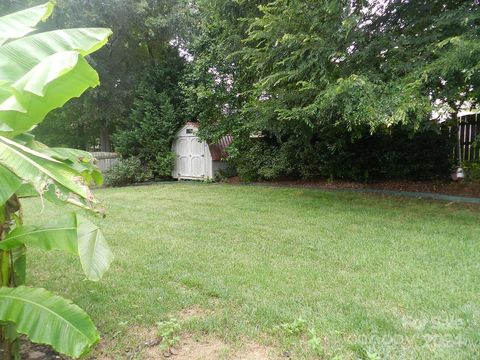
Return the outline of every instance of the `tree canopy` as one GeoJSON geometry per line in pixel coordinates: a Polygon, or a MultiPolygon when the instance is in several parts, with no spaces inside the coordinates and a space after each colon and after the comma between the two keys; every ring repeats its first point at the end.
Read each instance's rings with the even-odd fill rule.
{"type": "MultiPolygon", "coordinates": [[[[42,25],[44,30],[55,27],[76,28],[79,24],[96,27],[108,27],[112,29],[113,34],[107,46],[90,58],[102,79],[102,86],[88,93],[83,97],[69,104],[63,109],[52,114],[35,132],[39,137],[53,145],[66,145],[89,149],[93,146],[107,150],[112,149],[111,136],[119,124],[129,116],[134,101],[135,91],[145,72],[154,71],[158,62],[167,61],[183,62],[176,52],[171,50],[175,47],[170,43],[176,39],[187,39],[190,31],[187,22],[190,16],[186,2],[182,0],[146,0],[138,1],[116,0],[97,1],[59,0],[51,22],[42,25]]],[[[21,7],[27,3],[36,2],[23,0],[2,3],[0,11],[21,7]]],[[[178,86],[178,84],[164,83],[164,87],[178,86]]],[[[181,71],[182,67],[176,66],[175,70],[181,71]]]]}
{"type": "MultiPolygon", "coordinates": [[[[342,1],[276,0],[267,3],[257,2],[250,9],[241,1],[199,2],[200,12],[208,18],[197,43],[193,43],[193,87],[187,87],[187,91],[199,97],[192,102],[199,116],[204,135],[214,137],[223,132],[234,132],[236,140],[232,152],[234,157],[252,147],[251,133],[262,133],[273,156],[267,162],[274,175],[289,174],[313,175],[312,170],[299,169],[316,158],[314,168],[319,169],[325,160],[314,155],[323,152],[336,156],[336,150],[357,139],[377,133],[388,134],[400,127],[413,133],[437,126],[431,120],[433,115],[446,113],[453,117],[464,104],[477,104],[479,96],[479,3],[473,0],[457,1],[342,1]],[[227,5],[241,10],[233,19],[225,15],[227,5]]],[[[254,146],[256,152],[263,152],[254,146]]]]}
{"type": "MultiPolygon", "coordinates": [[[[200,122],[200,136],[214,142],[226,134],[232,134],[235,140],[230,149],[230,161],[238,165],[251,163],[254,151],[263,155],[257,157],[260,167],[248,169],[253,175],[273,177],[285,175],[302,176],[333,175],[331,158],[337,157],[355,142],[370,136],[393,136],[398,131],[408,138],[423,131],[441,133],[433,118],[454,119],[461,108],[477,106],[479,98],[480,67],[480,8],[478,0],[420,0],[416,1],[332,0],[146,0],[139,1],[112,0],[59,0],[57,13],[51,26],[73,27],[80,24],[112,27],[114,35],[106,47],[90,58],[103,79],[102,86],[50,116],[36,131],[38,136],[55,145],[70,145],[86,149],[100,148],[107,150],[113,148],[110,140],[115,133],[133,134],[132,129],[147,116],[144,110],[151,106],[163,108],[168,101],[174,108],[175,125],[187,120],[200,122]],[[155,83],[146,88],[146,78],[154,79],[161,66],[172,66],[155,83]],[[150,105],[139,103],[148,97],[150,105]]],[[[127,149],[117,140],[123,137],[115,134],[117,149],[126,154],[139,153],[138,144],[127,149]]],[[[7,0],[0,5],[0,10],[15,8],[24,2],[7,0]]],[[[152,126],[164,127],[160,110],[150,119],[152,126]]]]}

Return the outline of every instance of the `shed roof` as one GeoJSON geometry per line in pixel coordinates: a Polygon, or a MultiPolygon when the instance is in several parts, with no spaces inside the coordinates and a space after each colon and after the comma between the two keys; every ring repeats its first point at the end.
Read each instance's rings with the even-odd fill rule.
{"type": "Polygon", "coordinates": [[[217,143],[213,144],[209,144],[210,153],[211,153],[212,160],[217,161],[219,161],[228,157],[228,152],[227,154],[226,148],[231,145],[233,141],[233,137],[230,135],[226,135],[221,138],[217,143]]]}
{"type": "Polygon", "coordinates": [[[199,128],[199,123],[191,121],[187,121],[189,122],[186,122],[184,126],[192,126],[196,128],[199,128]]]}

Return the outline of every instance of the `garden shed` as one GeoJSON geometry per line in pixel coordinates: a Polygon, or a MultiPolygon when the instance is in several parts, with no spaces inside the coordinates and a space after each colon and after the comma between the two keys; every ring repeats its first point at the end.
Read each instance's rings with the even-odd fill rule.
{"type": "Polygon", "coordinates": [[[198,128],[198,124],[193,122],[187,122],[176,134],[172,147],[172,151],[176,153],[176,161],[172,173],[172,177],[176,179],[203,180],[213,178],[217,172],[227,169],[227,164],[225,160],[227,157],[226,149],[232,142],[232,138],[230,135],[224,136],[217,144],[208,144],[197,136],[198,128]]]}

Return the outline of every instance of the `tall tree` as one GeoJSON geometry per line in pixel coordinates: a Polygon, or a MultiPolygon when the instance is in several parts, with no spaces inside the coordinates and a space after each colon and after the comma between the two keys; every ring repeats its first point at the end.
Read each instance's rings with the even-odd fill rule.
{"type": "Polygon", "coordinates": [[[352,64],[370,64],[371,71],[384,81],[400,80],[404,89],[408,87],[417,88],[425,99],[436,101],[437,106],[448,106],[447,111],[454,115],[467,102],[473,105],[479,101],[479,94],[480,9],[478,0],[447,1],[443,0],[406,2],[392,0],[377,14],[370,9],[370,15],[363,21],[363,39],[357,45],[352,64]]]}
{"type": "Polygon", "coordinates": [[[58,0],[59,11],[53,18],[53,22],[44,26],[76,27],[81,23],[93,27],[111,27],[114,34],[106,47],[90,58],[95,65],[102,79],[102,85],[98,88],[53,114],[36,130],[38,136],[54,143],[88,148],[95,144],[105,151],[111,150],[110,138],[117,125],[127,118],[133,103],[136,87],[146,70],[155,68],[157,60],[167,57],[178,58],[177,54],[171,51],[175,44],[182,43],[187,36],[189,29],[187,25],[190,8],[186,0],[146,0],[138,1],[116,0],[58,0]],[[54,130],[60,122],[67,124],[61,127],[61,136],[56,136],[54,130]]]}
{"type": "MultiPolygon", "coordinates": [[[[477,0],[448,1],[411,1],[393,0],[381,2],[362,0],[275,0],[265,4],[257,3],[259,12],[242,13],[243,19],[222,17],[219,6],[214,8],[219,20],[203,26],[204,32],[215,38],[211,43],[220,43],[227,35],[226,31],[215,32],[210,29],[231,29],[240,41],[233,53],[222,55],[238,73],[249,73],[240,89],[236,89],[234,77],[230,98],[243,100],[236,103],[218,97],[217,87],[222,77],[214,74],[211,85],[201,92],[204,96],[203,102],[208,103],[220,113],[220,126],[200,117],[206,134],[211,129],[217,132],[230,132],[234,129],[249,129],[241,137],[237,134],[232,153],[245,163],[252,163],[249,153],[253,148],[275,171],[270,175],[289,174],[312,175],[351,142],[374,133],[391,134],[394,128],[402,127],[412,132],[435,126],[429,119],[441,107],[454,115],[464,102],[478,102],[479,60],[479,18],[480,8],[477,0]],[[264,140],[261,144],[250,139],[252,133],[261,132],[264,140]]],[[[216,66],[214,61],[202,65],[210,51],[200,47],[194,61],[205,69],[216,66]]]]}
{"type": "Polygon", "coordinates": [[[268,0],[247,1],[243,0],[197,0],[195,6],[197,16],[194,23],[195,35],[187,45],[193,60],[187,70],[183,85],[184,92],[186,99],[188,116],[202,124],[200,134],[208,140],[215,141],[227,133],[240,132],[249,133],[249,129],[242,129],[241,123],[248,126],[239,111],[244,105],[247,99],[247,93],[256,77],[256,73],[249,69],[240,52],[245,46],[243,42],[246,38],[249,25],[246,20],[260,15],[259,5],[267,3],[268,0]]]}
{"type": "Polygon", "coordinates": [[[178,83],[185,63],[176,50],[172,49],[172,54],[156,62],[155,66],[145,71],[136,89],[135,98],[131,111],[128,117],[118,125],[118,128],[114,135],[115,150],[125,157],[137,157],[148,169],[152,170],[154,175],[158,177],[169,177],[173,166],[174,156],[171,152],[172,141],[177,131],[185,121],[182,109],[183,101],[178,83]]]}

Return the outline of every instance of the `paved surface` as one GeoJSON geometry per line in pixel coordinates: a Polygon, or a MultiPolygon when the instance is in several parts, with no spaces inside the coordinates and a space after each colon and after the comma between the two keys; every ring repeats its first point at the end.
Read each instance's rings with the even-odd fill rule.
{"type": "Polygon", "coordinates": [[[348,191],[353,192],[376,193],[388,195],[408,197],[426,199],[440,200],[443,201],[465,203],[473,203],[480,204],[480,198],[469,197],[449,195],[435,193],[423,192],[394,191],[390,190],[372,189],[339,189],[333,191],[348,191]]]}

